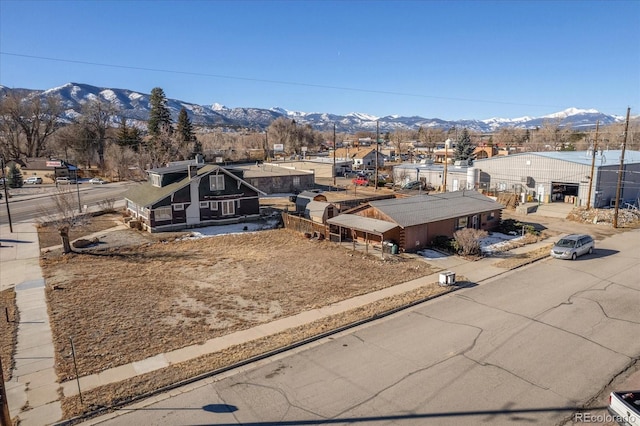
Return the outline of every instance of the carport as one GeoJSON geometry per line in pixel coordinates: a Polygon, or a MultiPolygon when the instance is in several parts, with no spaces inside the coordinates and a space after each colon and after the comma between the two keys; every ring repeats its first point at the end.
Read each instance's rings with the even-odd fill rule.
{"type": "Polygon", "coordinates": [[[379,243],[381,246],[382,258],[384,258],[384,249],[383,242],[386,240],[398,240],[400,233],[400,227],[394,223],[372,218],[351,214],[343,214],[326,220],[329,227],[329,235],[330,241],[341,243],[345,241],[352,240],[354,251],[356,242],[359,239],[365,242],[365,252],[368,252],[369,244],[379,243]]]}

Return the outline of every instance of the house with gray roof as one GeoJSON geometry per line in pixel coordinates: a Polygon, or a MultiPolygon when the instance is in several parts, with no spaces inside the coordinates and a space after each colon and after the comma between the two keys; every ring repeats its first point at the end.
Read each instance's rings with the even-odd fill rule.
{"type": "Polygon", "coordinates": [[[143,228],[150,232],[173,231],[196,227],[236,223],[258,218],[260,213],[259,196],[266,194],[243,180],[239,171],[235,173],[217,165],[206,165],[202,163],[193,164],[177,164],[149,170],[147,182],[125,192],[126,209],[131,215],[142,223],[143,228]]]}
{"type": "Polygon", "coordinates": [[[457,230],[467,228],[491,230],[499,225],[504,206],[493,199],[473,190],[460,191],[373,201],[352,209],[346,213],[327,220],[333,240],[355,239],[364,240],[373,244],[379,244],[387,240],[395,242],[401,251],[411,252],[430,246],[436,237],[441,236],[452,237],[457,230]]]}

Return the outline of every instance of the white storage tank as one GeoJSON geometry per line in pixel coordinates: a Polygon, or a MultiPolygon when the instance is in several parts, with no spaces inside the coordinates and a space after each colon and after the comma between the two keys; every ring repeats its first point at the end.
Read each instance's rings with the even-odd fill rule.
{"type": "Polygon", "coordinates": [[[469,167],[467,170],[467,189],[474,189],[478,186],[480,174],[480,169],[479,169],[475,167],[469,167]]]}

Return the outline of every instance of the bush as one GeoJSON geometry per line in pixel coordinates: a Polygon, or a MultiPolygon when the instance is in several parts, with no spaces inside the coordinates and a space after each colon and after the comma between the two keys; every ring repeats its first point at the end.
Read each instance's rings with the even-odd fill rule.
{"type": "Polygon", "coordinates": [[[488,235],[487,231],[469,228],[465,228],[455,232],[454,237],[460,253],[467,256],[476,255],[480,254],[480,240],[488,235]]]}
{"type": "Polygon", "coordinates": [[[432,244],[433,247],[436,248],[451,252],[453,251],[457,251],[457,247],[454,246],[455,241],[447,236],[443,235],[438,235],[433,239],[432,244]]]}
{"type": "Polygon", "coordinates": [[[535,226],[529,224],[525,224],[519,221],[512,219],[506,219],[501,222],[496,231],[501,233],[515,235],[521,235],[524,226],[525,234],[531,234],[537,236],[541,233],[533,227],[535,226]]]}

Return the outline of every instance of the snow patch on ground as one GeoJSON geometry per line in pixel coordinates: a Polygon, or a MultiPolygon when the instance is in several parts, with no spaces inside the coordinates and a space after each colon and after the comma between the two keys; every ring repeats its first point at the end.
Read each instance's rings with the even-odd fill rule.
{"type": "Polygon", "coordinates": [[[275,219],[271,219],[264,222],[249,222],[225,225],[220,225],[198,228],[198,230],[190,233],[190,235],[183,238],[185,240],[206,238],[215,236],[259,231],[264,230],[273,229],[277,227],[280,221],[275,219]]]}
{"type": "MultiPolygon", "coordinates": [[[[517,241],[523,237],[517,236],[494,232],[480,240],[481,253],[488,254],[504,251],[513,241],[517,241]]],[[[417,252],[417,254],[427,259],[435,260],[449,257],[451,255],[430,249],[426,249],[417,252]]]]}

